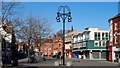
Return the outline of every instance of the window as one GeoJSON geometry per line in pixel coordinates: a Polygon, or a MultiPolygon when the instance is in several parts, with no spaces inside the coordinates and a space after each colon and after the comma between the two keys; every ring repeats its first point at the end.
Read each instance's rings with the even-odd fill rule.
{"type": "Polygon", "coordinates": [[[99,57],[99,52],[92,52],[92,55],[94,59],[98,59],[99,57]]]}
{"type": "Polygon", "coordinates": [[[104,58],[105,60],[106,56],[106,52],[102,52],[101,54],[101,58],[104,58]]]}
{"type": "Polygon", "coordinates": [[[118,30],[118,26],[116,21],[115,25],[115,29],[113,30],[118,30]]]}
{"type": "Polygon", "coordinates": [[[98,45],[98,43],[95,43],[95,45],[98,45]]]}
{"type": "Polygon", "coordinates": [[[99,46],[99,41],[95,41],[94,44],[94,46],[99,46]]]}
{"type": "Polygon", "coordinates": [[[83,42],[83,47],[86,47],[86,42],[83,42]]]}
{"type": "Polygon", "coordinates": [[[95,37],[95,40],[97,40],[97,32],[95,32],[95,36],[94,34],[95,37]]]}
{"type": "Polygon", "coordinates": [[[48,50],[51,50],[51,48],[48,48],[48,50]]]}
{"type": "Polygon", "coordinates": [[[59,44],[59,47],[61,47],[61,44],[59,44]]]}
{"type": "Polygon", "coordinates": [[[101,41],[99,41],[99,46],[101,46],[101,41]]]}
{"type": "Polygon", "coordinates": [[[119,43],[118,42],[117,33],[114,34],[115,38],[115,44],[119,43]]]}
{"type": "Polygon", "coordinates": [[[109,35],[110,34],[106,33],[106,40],[109,40],[109,35]]]}
{"type": "Polygon", "coordinates": [[[85,36],[85,40],[88,40],[89,38],[89,33],[86,33],[85,36]]]}
{"type": "Polygon", "coordinates": [[[46,50],[46,48],[43,49],[46,50]]]}
{"type": "Polygon", "coordinates": [[[101,38],[100,32],[97,33],[96,31],[95,33],[94,37],[95,35],[95,40],[100,40],[100,36],[101,38]]]}
{"type": "Polygon", "coordinates": [[[102,33],[102,40],[105,40],[105,33],[102,33]]]}
{"type": "Polygon", "coordinates": [[[106,46],[106,42],[104,40],[102,43],[102,46],[106,46]]]}
{"type": "Polygon", "coordinates": [[[94,44],[94,46],[101,47],[106,46],[106,41],[95,41],[94,44]]]}

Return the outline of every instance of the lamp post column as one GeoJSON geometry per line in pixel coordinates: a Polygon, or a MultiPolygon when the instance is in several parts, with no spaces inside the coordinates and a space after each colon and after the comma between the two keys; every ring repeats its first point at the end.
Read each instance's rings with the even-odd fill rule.
{"type": "Polygon", "coordinates": [[[64,53],[65,49],[65,35],[64,37],[65,33],[65,18],[63,21],[63,46],[62,50],[63,54],[63,65],[65,65],[65,51],[64,53]]]}
{"type": "Polygon", "coordinates": [[[62,54],[63,58],[63,65],[65,65],[65,51],[64,53],[65,49],[65,22],[66,18],[68,18],[68,22],[71,22],[71,18],[72,20],[71,15],[70,8],[67,6],[60,6],[58,9],[57,15],[56,20],[57,18],[57,22],[60,22],[60,17],[63,21],[63,38],[62,36],[63,40],[62,52],[63,56],[62,54]]]}

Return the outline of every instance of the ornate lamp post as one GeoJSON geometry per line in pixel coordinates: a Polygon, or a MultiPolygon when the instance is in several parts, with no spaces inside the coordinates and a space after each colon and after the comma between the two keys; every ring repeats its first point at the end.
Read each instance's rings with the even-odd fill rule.
{"type": "Polygon", "coordinates": [[[63,21],[63,44],[62,48],[63,60],[63,65],[65,65],[65,51],[64,53],[65,47],[65,35],[64,37],[65,33],[65,22],[66,18],[68,18],[68,22],[71,22],[71,18],[72,20],[71,15],[70,8],[67,6],[60,6],[58,9],[57,13],[57,17],[56,18],[57,22],[60,22],[60,17],[63,21]]]}

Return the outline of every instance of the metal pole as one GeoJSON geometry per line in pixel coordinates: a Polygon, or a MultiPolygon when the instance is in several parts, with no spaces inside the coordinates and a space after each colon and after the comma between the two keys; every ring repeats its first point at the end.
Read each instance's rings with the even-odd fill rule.
{"type": "Polygon", "coordinates": [[[65,35],[64,37],[65,33],[65,19],[68,18],[68,22],[71,22],[71,14],[70,10],[68,6],[60,6],[58,9],[57,15],[56,20],[57,18],[57,22],[60,22],[60,18],[62,18],[63,22],[63,38],[62,36],[63,41],[62,52],[63,56],[62,54],[63,58],[63,65],[65,65],[65,51],[64,53],[65,49],[65,35]],[[65,9],[69,10],[68,11],[68,13],[65,13],[65,9]],[[60,10],[63,10],[61,14],[60,10]]]}
{"type": "Polygon", "coordinates": [[[64,53],[65,47],[65,35],[64,37],[65,33],[65,20],[66,18],[64,14],[65,14],[65,7],[63,7],[63,65],[65,65],[65,51],[64,53]]]}
{"type": "Polygon", "coordinates": [[[63,50],[62,48],[63,52],[63,65],[65,65],[65,51],[64,53],[65,47],[65,36],[64,38],[65,32],[65,18],[63,21],[63,50]]]}

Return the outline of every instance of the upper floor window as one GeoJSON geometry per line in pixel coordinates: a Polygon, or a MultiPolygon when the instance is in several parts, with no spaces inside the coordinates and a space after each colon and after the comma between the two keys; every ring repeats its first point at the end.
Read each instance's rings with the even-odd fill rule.
{"type": "Polygon", "coordinates": [[[116,45],[118,42],[117,32],[116,34],[115,32],[114,36],[115,40],[114,39],[116,45]]]}
{"type": "Polygon", "coordinates": [[[44,50],[47,50],[45,47],[44,50]]]}
{"type": "Polygon", "coordinates": [[[109,40],[109,33],[107,32],[102,32],[102,40],[109,40]]]}
{"type": "Polygon", "coordinates": [[[99,41],[95,41],[94,44],[95,46],[99,46],[99,41]]]}
{"type": "Polygon", "coordinates": [[[95,38],[95,40],[100,40],[101,34],[100,36],[100,32],[95,32],[94,36],[95,38]]]}
{"type": "Polygon", "coordinates": [[[86,33],[85,36],[85,40],[88,40],[89,38],[89,33],[86,33]]]}
{"type": "Polygon", "coordinates": [[[95,41],[94,44],[94,46],[101,47],[107,46],[106,45],[106,41],[95,41]]]}
{"type": "Polygon", "coordinates": [[[61,44],[59,44],[59,47],[61,47],[61,44]]]}
{"type": "Polygon", "coordinates": [[[51,50],[51,48],[48,48],[48,50],[51,50]]]}
{"type": "Polygon", "coordinates": [[[118,25],[116,21],[115,25],[115,29],[113,30],[118,30],[118,25]]]}

